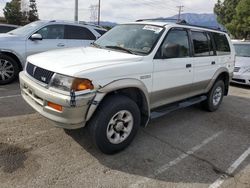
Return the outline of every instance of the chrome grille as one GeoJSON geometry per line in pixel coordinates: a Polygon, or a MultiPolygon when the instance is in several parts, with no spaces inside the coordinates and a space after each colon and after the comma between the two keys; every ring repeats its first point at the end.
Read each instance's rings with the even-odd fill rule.
{"type": "Polygon", "coordinates": [[[235,67],[234,70],[234,72],[239,72],[240,71],[240,67],[235,67]]]}
{"type": "Polygon", "coordinates": [[[54,73],[54,72],[49,71],[45,69],[38,67],[30,63],[28,63],[26,67],[26,71],[30,76],[43,83],[48,84],[50,81],[54,73]]]}

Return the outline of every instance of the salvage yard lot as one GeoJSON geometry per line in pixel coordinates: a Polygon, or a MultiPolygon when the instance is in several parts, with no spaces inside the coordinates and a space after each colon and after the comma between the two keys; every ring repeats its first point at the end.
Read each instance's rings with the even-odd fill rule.
{"type": "Polygon", "coordinates": [[[0,187],[89,187],[135,187],[202,187],[217,186],[217,179],[222,176],[228,178],[222,179],[222,187],[250,187],[250,158],[249,154],[250,140],[250,89],[246,87],[231,86],[229,96],[225,98],[221,107],[216,113],[209,113],[200,109],[199,105],[177,111],[152,121],[147,128],[141,128],[136,138],[129,148],[119,154],[108,156],[101,153],[93,146],[86,129],[65,132],[64,130],[53,127],[51,122],[37,114],[25,104],[20,95],[17,83],[6,86],[0,86],[0,187]]]}

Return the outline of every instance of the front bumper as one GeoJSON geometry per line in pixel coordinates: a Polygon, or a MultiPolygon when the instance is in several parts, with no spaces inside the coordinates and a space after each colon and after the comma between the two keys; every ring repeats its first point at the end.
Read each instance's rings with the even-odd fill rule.
{"type": "Polygon", "coordinates": [[[233,78],[231,82],[234,83],[246,85],[250,85],[250,73],[234,73],[234,74],[233,78]]]}
{"type": "Polygon", "coordinates": [[[90,93],[82,95],[76,96],[76,107],[72,107],[70,104],[71,97],[69,96],[57,93],[46,88],[37,83],[27,76],[24,71],[19,74],[21,93],[24,100],[35,110],[43,116],[55,122],[55,126],[66,129],[75,129],[80,128],[85,126],[86,122],[85,118],[89,107],[90,102],[91,102],[95,95],[95,93],[90,93]],[[47,105],[48,101],[49,102],[55,103],[63,107],[61,112],[56,110],[52,108],[47,105]]]}

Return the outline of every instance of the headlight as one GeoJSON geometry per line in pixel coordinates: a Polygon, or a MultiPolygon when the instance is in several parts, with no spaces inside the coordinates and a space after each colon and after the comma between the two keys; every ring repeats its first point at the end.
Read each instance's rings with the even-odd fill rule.
{"type": "Polygon", "coordinates": [[[250,68],[249,68],[244,72],[250,73],[250,68]]]}
{"type": "Polygon", "coordinates": [[[53,78],[50,84],[50,87],[55,88],[61,90],[71,92],[69,91],[73,90],[77,92],[77,91],[81,91],[90,89],[90,90],[94,89],[94,87],[91,81],[87,79],[77,78],[61,75],[60,74],[56,74],[53,78]]]}

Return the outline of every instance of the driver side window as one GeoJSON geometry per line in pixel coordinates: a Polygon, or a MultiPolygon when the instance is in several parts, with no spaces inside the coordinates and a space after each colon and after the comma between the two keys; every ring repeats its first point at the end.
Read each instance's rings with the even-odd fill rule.
{"type": "Polygon", "coordinates": [[[189,57],[190,55],[189,46],[189,42],[188,35],[187,31],[179,29],[174,29],[169,32],[162,45],[159,49],[157,53],[157,59],[179,58],[189,57]]]}
{"type": "Polygon", "coordinates": [[[37,32],[35,33],[41,34],[44,40],[45,39],[64,39],[64,25],[51,25],[47,26],[41,29],[37,32]]]}

